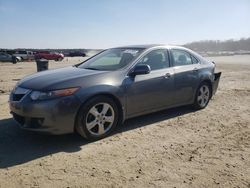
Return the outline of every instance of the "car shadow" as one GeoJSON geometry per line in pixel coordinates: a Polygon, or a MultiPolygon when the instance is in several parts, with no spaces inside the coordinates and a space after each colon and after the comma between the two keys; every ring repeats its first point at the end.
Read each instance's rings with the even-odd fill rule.
{"type": "MultiPolygon", "coordinates": [[[[59,152],[75,152],[80,151],[82,147],[90,142],[83,139],[77,134],[72,134],[57,136],[52,136],[35,133],[21,130],[16,123],[12,118],[0,120],[0,169],[14,166],[22,164],[45,156],[52,155],[59,152]]],[[[180,107],[175,109],[166,110],[128,120],[121,126],[117,127],[116,131],[112,135],[127,131],[165,120],[166,120],[189,113],[194,111],[188,107],[180,107]]]]}
{"type": "Polygon", "coordinates": [[[116,131],[113,133],[115,134],[119,132],[123,132],[138,128],[148,125],[166,120],[167,120],[180,116],[196,111],[194,109],[189,106],[181,106],[183,107],[171,108],[173,109],[164,110],[157,112],[141,116],[130,119],[126,121],[125,121],[124,125],[118,127],[116,131]]]}

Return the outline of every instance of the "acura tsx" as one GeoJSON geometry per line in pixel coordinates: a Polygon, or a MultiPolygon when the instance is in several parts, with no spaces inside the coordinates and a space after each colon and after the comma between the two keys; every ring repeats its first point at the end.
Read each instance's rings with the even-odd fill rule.
{"type": "Polygon", "coordinates": [[[196,53],[183,47],[159,45],[137,45],[107,49],[90,58],[79,64],[68,67],[40,72],[26,77],[17,83],[10,95],[9,103],[11,113],[21,128],[32,131],[45,132],[53,134],[61,134],[70,133],[75,131],[85,138],[91,140],[95,140],[103,138],[112,132],[118,124],[122,124],[126,119],[145,114],[169,108],[185,105],[191,105],[196,109],[202,109],[207,106],[212,96],[216,92],[221,73],[215,73],[215,64],[205,59],[196,53]]]}

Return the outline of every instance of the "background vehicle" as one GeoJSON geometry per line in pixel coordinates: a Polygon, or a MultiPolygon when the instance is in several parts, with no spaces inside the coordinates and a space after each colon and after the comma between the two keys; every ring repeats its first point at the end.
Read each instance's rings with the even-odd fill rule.
{"type": "Polygon", "coordinates": [[[71,57],[84,57],[87,55],[83,52],[79,51],[72,51],[74,52],[69,52],[68,56],[71,57]]]}
{"type": "Polygon", "coordinates": [[[81,64],[60,69],[47,71],[29,76],[20,81],[10,95],[10,106],[14,119],[18,121],[22,128],[35,131],[47,132],[57,134],[69,133],[76,130],[80,135],[88,139],[94,140],[102,138],[108,135],[117,125],[129,118],[173,107],[184,105],[193,105],[195,109],[202,109],[206,107],[210,99],[217,89],[221,73],[214,73],[215,68],[215,64],[204,59],[194,52],[185,48],[173,46],[151,45],[144,45],[140,46],[136,46],[116,48],[106,50],[90,58],[81,64]]]}
{"type": "Polygon", "coordinates": [[[35,59],[45,59],[49,60],[62,61],[64,59],[64,55],[60,53],[55,52],[43,51],[39,51],[41,52],[37,52],[35,55],[35,59]]]}
{"type": "Polygon", "coordinates": [[[23,60],[33,60],[34,59],[34,55],[32,51],[20,50],[18,51],[16,51],[13,55],[17,57],[19,57],[23,60]]]}
{"type": "Polygon", "coordinates": [[[0,52],[0,61],[3,62],[11,62],[15,63],[19,61],[21,61],[21,59],[22,58],[11,55],[8,54],[3,52],[0,52]]]}
{"type": "Polygon", "coordinates": [[[14,50],[6,50],[5,52],[9,54],[9,55],[13,55],[17,52],[14,50]]]}

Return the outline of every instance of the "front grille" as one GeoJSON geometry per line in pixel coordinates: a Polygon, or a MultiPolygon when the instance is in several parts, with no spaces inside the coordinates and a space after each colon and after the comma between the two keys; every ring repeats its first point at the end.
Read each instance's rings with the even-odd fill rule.
{"type": "Polygon", "coordinates": [[[23,88],[19,87],[17,87],[13,90],[12,94],[12,98],[10,98],[14,101],[20,101],[24,96],[30,92],[30,90],[28,89],[23,88]]]}
{"type": "Polygon", "coordinates": [[[19,101],[26,95],[24,94],[13,94],[12,97],[13,101],[19,101]]]}
{"type": "Polygon", "coordinates": [[[22,116],[18,115],[14,113],[11,114],[13,114],[13,118],[22,126],[23,126],[25,122],[25,118],[22,116]]]}
{"type": "Polygon", "coordinates": [[[36,129],[34,128],[39,128],[43,125],[44,119],[45,118],[34,118],[21,116],[15,113],[11,113],[13,114],[13,118],[19,123],[21,127],[26,128],[31,128],[36,129]]]}

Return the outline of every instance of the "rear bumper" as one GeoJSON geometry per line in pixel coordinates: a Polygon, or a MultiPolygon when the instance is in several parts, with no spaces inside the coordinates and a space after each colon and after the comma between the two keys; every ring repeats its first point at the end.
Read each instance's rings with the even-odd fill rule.
{"type": "Polygon", "coordinates": [[[50,134],[60,134],[73,133],[74,129],[75,118],[78,110],[81,104],[79,100],[76,96],[72,95],[73,96],[64,97],[51,100],[35,101],[31,100],[29,96],[26,97],[20,101],[12,101],[10,100],[9,104],[11,113],[13,117],[18,123],[21,128],[26,130],[45,133],[50,134]]]}
{"type": "Polygon", "coordinates": [[[215,94],[218,88],[219,83],[220,79],[222,73],[220,72],[216,73],[214,73],[214,80],[212,84],[213,90],[212,88],[213,94],[214,95],[215,94]]]}

